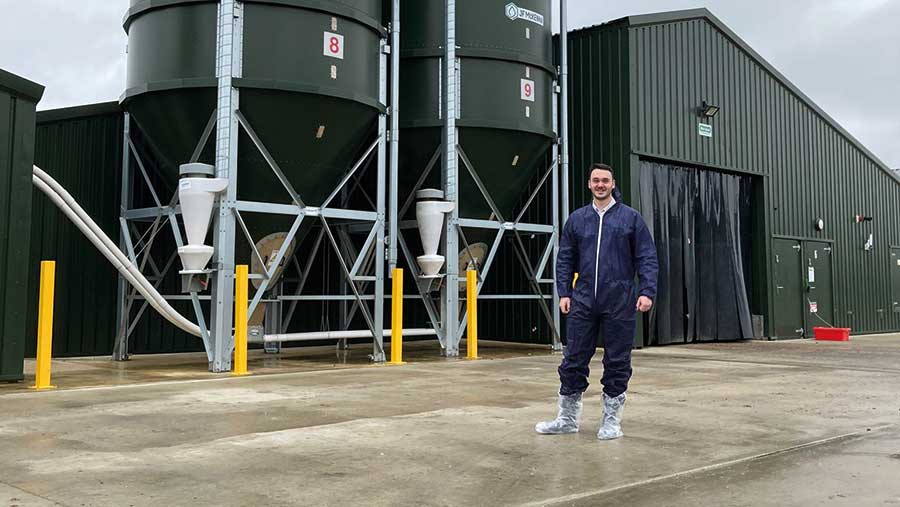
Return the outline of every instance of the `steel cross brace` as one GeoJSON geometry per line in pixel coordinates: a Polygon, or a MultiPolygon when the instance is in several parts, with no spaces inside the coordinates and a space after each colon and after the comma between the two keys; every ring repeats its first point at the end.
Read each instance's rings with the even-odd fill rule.
{"type": "MultiPolygon", "coordinates": [[[[528,254],[519,235],[520,220],[556,166],[556,161],[553,161],[543,175],[539,183],[532,192],[513,224],[508,224],[496,205],[474,167],[469,160],[462,146],[456,146],[459,156],[485,200],[493,212],[496,222],[500,225],[498,234],[489,256],[491,260],[499,247],[502,236],[506,229],[512,230],[516,238],[517,256],[526,270],[531,287],[538,299],[539,304],[552,329],[555,344],[559,339],[554,317],[547,305],[539,284],[540,282],[528,258],[528,254]]],[[[460,341],[467,325],[467,311],[463,310],[462,319],[459,323],[456,339],[460,341]]],[[[552,235],[539,264],[541,268],[545,267],[546,261],[553,249],[554,239],[552,235]]],[[[480,292],[486,272],[479,275],[478,292],[480,292]]],[[[465,242],[461,224],[458,228],[465,242]]],[[[553,234],[558,234],[554,227],[553,234]]]]}
{"type": "Polygon", "coordinates": [[[432,325],[436,331],[437,337],[442,348],[446,348],[445,338],[443,335],[438,309],[435,307],[434,302],[429,294],[418,281],[421,274],[414,258],[401,233],[398,231],[397,239],[404,256],[414,277],[417,281],[416,286],[432,325]]]}
{"type": "MultiPolygon", "coordinates": [[[[143,272],[148,263],[158,278],[154,284],[154,288],[158,289],[177,257],[177,251],[171,255],[162,272],[157,266],[151,255],[152,246],[160,229],[163,217],[170,222],[177,248],[182,246],[181,234],[176,217],[177,213],[178,193],[175,192],[168,206],[162,206],[161,201],[143,162],[141,155],[131,137],[129,126],[124,135],[125,149],[127,159],[134,158],[156,204],[157,208],[153,224],[138,240],[139,251],[135,251],[127,216],[129,206],[123,207],[123,214],[120,218],[122,241],[126,247],[129,258],[143,272]],[[150,236],[145,243],[144,238],[148,232],[150,236]],[[144,258],[139,262],[138,258],[142,253],[144,258]]],[[[133,301],[137,298],[137,291],[133,287],[123,296],[128,300],[124,305],[122,321],[113,356],[122,359],[127,359],[127,341],[149,304],[144,301],[135,318],[130,319],[130,312],[133,301]]],[[[208,354],[210,350],[209,334],[207,329],[197,293],[191,291],[191,299],[204,344],[208,354]]],[[[215,124],[215,110],[195,147],[190,163],[196,162],[208,141],[215,124]]],[[[143,135],[151,145],[153,140],[143,131],[143,135]]],[[[131,188],[123,190],[130,194],[131,188]]],[[[126,170],[131,166],[126,162],[126,170]]]]}
{"type": "MultiPolygon", "coordinates": [[[[328,206],[363,165],[370,160],[370,156],[379,145],[382,139],[378,138],[368,146],[364,153],[343,177],[319,208],[308,208],[299,194],[293,187],[248,120],[240,111],[236,111],[236,117],[240,126],[244,129],[279,181],[290,196],[297,211],[295,221],[285,240],[285,244],[291,244],[305,215],[318,216],[323,224],[323,234],[327,234],[330,240],[334,241],[325,215],[329,214],[328,206]]],[[[286,249],[282,248],[278,253],[271,269],[266,269],[263,279],[252,300],[248,312],[248,317],[254,313],[270,283],[275,271],[282,261],[286,249]]],[[[254,254],[261,264],[265,265],[252,237],[240,213],[238,206],[234,209],[236,220],[250,243],[254,254]]],[[[322,238],[321,234],[308,262],[307,269],[301,271],[301,282],[297,288],[297,295],[301,292],[306,282],[311,264],[322,238]]],[[[376,343],[376,353],[383,352],[379,333],[375,333],[374,324],[368,313],[364,311],[367,322],[372,330],[376,343]]],[[[378,234],[380,223],[374,219],[375,224],[371,230],[363,250],[369,250],[378,234]]],[[[351,285],[357,278],[356,273],[360,267],[359,262],[364,256],[360,255],[352,269],[344,271],[349,274],[351,285]]],[[[296,299],[291,304],[287,315],[282,324],[285,328],[293,317],[297,303],[296,299]]],[[[354,284],[352,287],[360,305],[363,303],[354,284]]],[[[337,252],[343,268],[347,268],[339,250],[337,252]]]]}
{"type": "MultiPolygon", "coordinates": [[[[301,294],[306,284],[312,265],[321,245],[325,235],[324,229],[322,229],[316,239],[311,252],[306,263],[305,268],[301,269],[295,255],[293,260],[300,274],[300,279],[294,293],[295,297],[301,294]]],[[[287,313],[283,320],[281,325],[282,329],[287,329],[293,317],[298,301],[294,300],[291,303],[287,313]]]]}
{"type": "Polygon", "coordinates": [[[342,254],[338,244],[325,217],[320,217],[321,223],[330,242],[336,254],[342,271],[361,309],[364,319],[372,334],[376,347],[375,354],[383,356],[383,338],[382,333],[376,331],[376,327],[367,305],[364,302],[342,254]]]}

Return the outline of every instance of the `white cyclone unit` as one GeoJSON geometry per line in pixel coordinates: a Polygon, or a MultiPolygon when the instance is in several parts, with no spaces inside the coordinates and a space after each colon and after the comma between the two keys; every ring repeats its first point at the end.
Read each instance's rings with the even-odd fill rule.
{"type": "Polygon", "coordinates": [[[438,273],[445,261],[445,257],[437,254],[446,214],[452,212],[455,206],[453,202],[443,201],[444,195],[442,191],[434,189],[424,189],[417,192],[416,196],[420,199],[416,204],[416,217],[424,254],[416,258],[421,270],[423,278],[432,278],[439,277],[438,273]]]}
{"type": "Polygon", "coordinates": [[[207,265],[214,252],[214,247],[204,244],[210,223],[214,203],[217,194],[225,190],[228,180],[223,178],[212,178],[215,172],[214,166],[205,164],[195,163],[180,165],[179,197],[187,240],[187,244],[177,249],[183,266],[182,274],[191,274],[204,273],[207,265]]]}

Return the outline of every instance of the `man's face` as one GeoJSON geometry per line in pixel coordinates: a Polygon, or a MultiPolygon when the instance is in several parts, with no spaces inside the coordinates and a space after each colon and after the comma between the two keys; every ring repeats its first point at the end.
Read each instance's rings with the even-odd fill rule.
{"type": "Polygon", "coordinates": [[[588,187],[595,199],[602,201],[608,198],[615,187],[615,181],[612,175],[609,171],[601,169],[594,169],[591,173],[588,183],[588,187]]]}

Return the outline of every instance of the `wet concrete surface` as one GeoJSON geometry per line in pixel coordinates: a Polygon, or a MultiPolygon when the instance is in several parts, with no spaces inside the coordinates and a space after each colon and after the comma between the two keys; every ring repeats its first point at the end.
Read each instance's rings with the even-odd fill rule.
{"type": "MultiPolygon", "coordinates": [[[[581,433],[555,437],[534,434],[534,422],[555,415],[556,370],[560,357],[534,347],[480,347],[485,361],[440,360],[434,344],[411,346],[407,366],[368,366],[362,352],[343,363],[333,350],[294,352],[299,357],[276,360],[257,358],[256,376],[233,378],[205,374],[203,357],[167,367],[161,357],[125,362],[126,380],[109,380],[120,385],[101,387],[101,373],[84,374],[80,387],[39,393],[17,386],[0,388],[0,505],[613,505],[888,505],[900,501],[900,335],[855,338],[850,343],[792,342],[751,342],[636,350],[635,369],[623,425],[625,439],[600,443],[595,437],[601,413],[599,382],[588,391],[581,433]]],[[[74,387],[68,374],[60,370],[53,382],[74,387]]],[[[115,371],[122,366],[107,362],[96,370],[115,371]]]]}
{"type": "MultiPolygon", "coordinates": [[[[69,389],[137,384],[172,381],[219,379],[224,375],[209,373],[206,353],[185,353],[179,354],[135,355],[126,361],[112,361],[110,357],[70,358],[52,359],[52,384],[61,389],[69,389]]],[[[269,354],[257,349],[248,351],[248,371],[253,375],[261,375],[355,368],[382,367],[371,363],[372,344],[351,344],[349,348],[339,350],[336,346],[302,347],[284,348],[280,354],[269,354]]],[[[534,355],[551,355],[550,346],[487,341],[482,341],[478,346],[484,357],[489,360],[534,355]]],[[[465,360],[465,340],[462,340],[461,358],[449,359],[443,356],[438,345],[433,341],[406,342],[404,349],[404,360],[417,363],[465,360]]],[[[34,384],[35,360],[27,359],[25,363],[26,382],[12,383],[0,383],[0,393],[17,390],[24,391],[34,384]]],[[[390,357],[389,344],[386,348],[386,354],[390,357]]]]}
{"type": "Polygon", "coordinates": [[[673,477],[657,478],[616,490],[593,494],[586,494],[560,501],[558,505],[580,506],[663,505],[675,507],[704,505],[735,506],[777,505],[782,506],[826,505],[852,507],[886,505],[900,505],[900,478],[897,471],[900,466],[900,434],[886,429],[837,439],[830,442],[707,470],[681,474],[673,477]]]}

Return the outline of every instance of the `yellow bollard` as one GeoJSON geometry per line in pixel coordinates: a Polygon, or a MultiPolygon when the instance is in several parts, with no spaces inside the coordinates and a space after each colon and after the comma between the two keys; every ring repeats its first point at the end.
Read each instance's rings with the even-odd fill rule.
{"type": "Polygon", "coordinates": [[[392,287],[391,351],[391,358],[389,364],[396,365],[400,365],[405,364],[402,359],[402,340],[403,318],[403,270],[398,268],[393,270],[392,287]]]}
{"type": "Polygon", "coordinates": [[[233,375],[238,376],[248,375],[247,366],[247,330],[248,319],[247,315],[248,309],[248,265],[236,265],[235,292],[235,304],[234,315],[235,323],[234,354],[233,375]]]}
{"type": "Polygon", "coordinates": [[[38,327],[35,384],[33,388],[38,390],[53,389],[57,386],[50,385],[51,373],[52,340],[55,273],[55,261],[42,261],[41,268],[39,306],[39,320],[38,327]]]}
{"type": "Polygon", "coordinates": [[[477,314],[477,270],[467,270],[466,276],[467,286],[467,359],[478,359],[477,314]]]}

